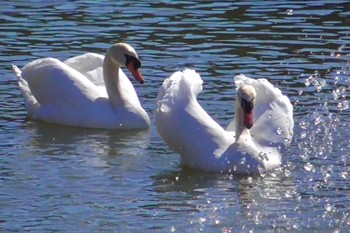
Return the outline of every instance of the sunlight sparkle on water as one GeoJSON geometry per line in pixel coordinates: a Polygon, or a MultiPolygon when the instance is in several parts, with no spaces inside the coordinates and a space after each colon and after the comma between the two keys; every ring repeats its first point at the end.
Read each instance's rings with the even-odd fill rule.
{"type": "Polygon", "coordinates": [[[294,12],[293,9],[289,9],[286,11],[287,15],[291,16],[292,15],[293,15],[294,12]]]}
{"type": "MultiPolygon", "coordinates": [[[[2,13],[2,60],[0,64],[2,105],[3,111],[0,146],[2,153],[0,194],[6,204],[1,206],[3,213],[0,226],[1,232],[20,232],[24,229],[33,232],[59,231],[64,232],[139,232],[306,232],[350,232],[350,129],[349,125],[350,51],[349,11],[344,0],[322,1],[247,1],[229,1],[194,4],[184,1],[144,1],[140,3],[131,1],[68,1],[62,6],[60,2],[32,1],[24,4],[14,0],[2,13]],[[167,113],[174,102],[172,98],[157,105],[155,101],[163,80],[175,71],[193,67],[203,76],[203,91],[197,96],[206,111],[223,125],[231,121],[234,113],[235,88],[231,77],[239,72],[255,78],[266,78],[292,101],[294,114],[294,135],[288,147],[279,148],[282,153],[282,166],[271,173],[258,165],[259,176],[242,176],[234,174],[238,167],[234,166],[230,174],[211,174],[186,168],[180,165],[180,155],[166,146],[159,136],[155,125],[147,132],[118,133],[104,130],[83,130],[42,124],[26,120],[25,107],[16,78],[10,71],[10,62],[22,66],[36,58],[50,56],[64,59],[87,52],[105,53],[106,49],[114,39],[131,43],[136,47],[143,62],[142,66],[148,81],[146,86],[134,85],[141,104],[152,118],[154,110],[167,113]],[[124,9],[115,13],[120,4],[124,9]]],[[[276,127],[273,132],[276,137],[285,133],[276,127]]],[[[257,158],[267,160],[267,154],[262,152],[257,158]]],[[[238,162],[246,164],[248,160],[244,158],[238,162]]]]}
{"type": "Polygon", "coordinates": [[[349,107],[349,102],[347,100],[343,100],[337,104],[338,108],[341,110],[347,110],[349,107]]]}

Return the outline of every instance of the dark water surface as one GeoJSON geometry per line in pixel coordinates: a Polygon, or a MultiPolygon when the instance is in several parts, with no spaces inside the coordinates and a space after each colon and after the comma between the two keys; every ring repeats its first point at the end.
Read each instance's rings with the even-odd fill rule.
{"type": "Polygon", "coordinates": [[[350,122],[349,118],[350,68],[350,4],[346,1],[244,1],[216,3],[201,1],[26,1],[1,1],[0,7],[0,232],[264,232],[348,232],[350,228],[350,122]],[[154,126],[148,131],[119,133],[106,130],[91,130],[27,121],[22,97],[10,67],[12,63],[21,67],[33,59],[51,56],[62,60],[86,52],[104,53],[111,44],[122,40],[133,45],[142,59],[142,71],[146,79],[145,85],[134,83],[141,101],[153,120],[152,112],[160,85],[172,72],[188,67],[200,73],[204,81],[203,91],[199,96],[200,103],[221,125],[226,126],[232,118],[235,89],[232,76],[242,73],[254,78],[266,78],[288,95],[294,106],[295,136],[291,147],[284,152],[283,165],[277,173],[254,177],[204,173],[183,168],[179,165],[180,157],[162,142],[154,126]]]}

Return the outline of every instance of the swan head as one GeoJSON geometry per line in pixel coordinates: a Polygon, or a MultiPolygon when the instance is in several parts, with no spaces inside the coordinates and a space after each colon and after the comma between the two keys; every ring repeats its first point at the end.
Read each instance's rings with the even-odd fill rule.
{"type": "Polygon", "coordinates": [[[141,67],[141,62],[134,48],[128,44],[124,43],[116,43],[109,48],[106,55],[107,57],[108,55],[111,60],[111,61],[119,67],[126,67],[132,74],[135,79],[140,83],[144,83],[144,79],[141,73],[139,68],[141,67]]]}
{"type": "Polygon", "coordinates": [[[242,85],[238,90],[238,97],[239,103],[243,113],[243,123],[246,128],[249,129],[253,126],[253,111],[255,103],[256,96],[256,92],[253,86],[249,85],[242,85]]]}

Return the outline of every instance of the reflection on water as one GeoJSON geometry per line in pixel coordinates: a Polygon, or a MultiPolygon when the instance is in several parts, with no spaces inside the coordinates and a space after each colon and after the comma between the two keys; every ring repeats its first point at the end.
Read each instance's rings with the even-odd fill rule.
{"type": "Polygon", "coordinates": [[[62,147],[61,153],[68,154],[70,150],[77,151],[76,145],[81,144],[86,145],[86,148],[79,148],[88,151],[96,153],[94,154],[108,156],[122,154],[127,150],[138,147],[141,149],[147,148],[149,141],[150,134],[148,130],[131,131],[133,130],[125,131],[113,131],[94,129],[87,129],[76,127],[72,127],[36,122],[38,123],[32,125],[30,129],[36,136],[30,144],[39,148],[37,149],[58,148],[62,147]]]}
{"type": "Polygon", "coordinates": [[[350,229],[349,188],[350,170],[349,153],[350,139],[349,134],[350,14],[348,1],[312,1],[296,2],[286,1],[220,2],[210,3],[195,1],[102,1],[23,1],[1,2],[0,27],[2,38],[0,42],[0,197],[0,231],[42,231],[84,232],[107,231],[135,232],[141,229],[153,232],[346,232],[350,229]],[[199,101],[212,117],[224,126],[232,120],[235,91],[232,76],[242,73],[254,78],[266,78],[290,97],[294,106],[295,134],[291,147],[284,151],[283,166],[277,173],[258,177],[240,177],[221,174],[209,174],[183,168],[179,164],[179,155],[170,150],[160,139],[156,130],[117,133],[112,131],[92,130],[27,121],[22,97],[10,68],[11,63],[21,66],[37,58],[52,56],[62,60],[89,51],[103,54],[111,44],[118,41],[124,41],[133,45],[141,57],[145,85],[134,83],[141,102],[152,118],[155,98],[163,80],[173,72],[187,67],[197,69],[204,81],[203,91],[199,96],[199,101]]]}

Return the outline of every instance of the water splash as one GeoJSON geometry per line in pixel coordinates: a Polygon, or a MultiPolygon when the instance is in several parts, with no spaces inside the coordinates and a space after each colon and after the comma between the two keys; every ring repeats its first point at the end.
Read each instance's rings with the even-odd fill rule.
{"type": "Polygon", "coordinates": [[[332,92],[332,95],[334,99],[334,100],[338,101],[337,106],[341,111],[347,110],[349,107],[349,103],[347,99],[346,98],[346,87],[344,86],[338,86],[340,87],[336,87],[332,92]]]}
{"type": "MultiPolygon", "coordinates": [[[[334,79],[328,79],[328,84],[316,70],[313,75],[311,75],[305,79],[305,85],[314,87],[319,94],[317,96],[319,104],[308,107],[308,112],[305,116],[301,118],[297,125],[300,129],[300,133],[298,135],[298,147],[300,150],[300,159],[304,162],[303,169],[308,173],[315,173],[319,174],[323,177],[323,181],[328,184],[332,179],[332,168],[329,168],[321,170],[323,162],[331,157],[334,151],[336,136],[338,137],[337,130],[343,122],[342,121],[342,111],[348,110],[349,106],[347,92],[348,89],[343,78],[340,77],[340,73],[343,73],[343,69],[339,70],[335,70],[336,74],[334,79]]],[[[339,50],[343,49],[342,45],[339,50]]],[[[346,172],[341,174],[347,174],[347,170],[346,172]]],[[[311,178],[313,175],[309,174],[311,178]]],[[[307,94],[305,92],[301,94],[307,94]]]]}
{"type": "Polygon", "coordinates": [[[320,92],[324,86],[325,87],[327,85],[326,81],[324,79],[320,78],[318,71],[315,71],[315,73],[307,78],[305,81],[305,84],[308,88],[308,86],[312,85],[316,88],[317,92],[320,92]]]}
{"type": "MultiPolygon", "coordinates": [[[[298,162],[300,167],[302,183],[307,184],[309,189],[313,192],[322,195],[329,195],[329,190],[334,190],[344,182],[348,182],[350,178],[349,158],[350,140],[344,137],[344,128],[348,128],[349,89],[350,85],[349,73],[349,69],[345,68],[333,70],[328,70],[327,78],[323,79],[317,71],[305,79],[305,85],[310,88],[303,92],[299,92],[300,95],[305,95],[311,92],[316,104],[307,105],[307,111],[295,125],[300,129],[296,139],[299,150],[298,162]],[[337,161],[334,163],[329,163],[329,161],[337,161]]],[[[328,222],[329,226],[337,224],[332,220],[339,210],[330,199],[317,196],[313,196],[311,202],[315,200],[323,206],[322,221],[328,222]]],[[[344,218],[340,221],[348,225],[350,219],[347,214],[344,218]]],[[[345,48],[341,46],[338,51],[340,52],[345,48]]]]}

